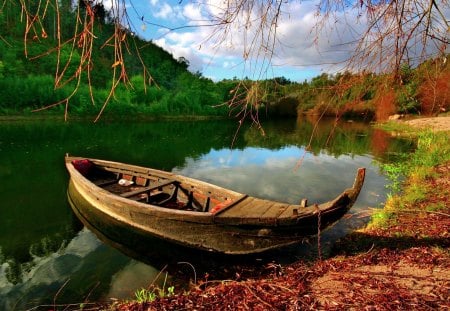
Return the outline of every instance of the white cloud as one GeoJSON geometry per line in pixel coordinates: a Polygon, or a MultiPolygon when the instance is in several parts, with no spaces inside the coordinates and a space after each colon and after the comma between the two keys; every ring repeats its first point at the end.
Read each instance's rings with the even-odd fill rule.
{"type": "Polygon", "coordinates": [[[204,19],[204,18],[202,15],[200,6],[196,5],[193,4],[193,3],[189,3],[183,7],[183,15],[188,19],[191,21],[200,21],[204,19]]]}
{"type": "Polygon", "coordinates": [[[159,7],[157,12],[154,13],[154,16],[158,18],[167,19],[168,17],[168,16],[173,14],[173,10],[171,6],[169,4],[165,3],[160,7],[159,7]]]}
{"type": "MultiPolygon", "coordinates": [[[[266,67],[278,76],[288,72],[288,77],[296,76],[295,80],[310,78],[322,70],[326,71],[335,70],[341,67],[335,65],[347,59],[355,49],[348,43],[357,40],[363,31],[365,20],[357,15],[356,9],[343,12],[336,12],[325,27],[326,31],[316,35],[314,28],[321,17],[317,15],[317,6],[320,0],[302,1],[289,1],[283,2],[276,29],[277,39],[273,45],[270,41],[262,43],[260,38],[268,34],[268,29],[262,35],[258,32],[258,11],[250,12],[252,23],[245,29],[245,14],[237,17],[224,32],[224,25],[216,27],[204,25],[224,18],[225,6],[232,2],[221,0],[198,0],[194,1],[164,0],[149,0],[146,5],[147,12],[153,12],[153,16],[148,21],[166,26],[159,29],[149,26],[144,36],[170,51],[176,58],[183,57],[189,60],[193,71],[200,70],[210,76],[222,76],[214,70],[230,73],[227,77],[245,75],[257,79],[261,64],[268,66],[267,57],[271,56],[270,60],[272,67],[266,67]],[[248,62],[244,62],[244,57],[253,43],[253,54],[249,54],[248,62]],[[310,72],[306,78],[301,72],[310,72]],[[177,31],[168,31],[168,29],[177,29],[177,31]],[[270,54],[272,47],[274,54],[270,54]]],[[[257,1],[255,6],[263,3],[257,1]]]]}
{"type": "Polygon", "coordinates": [[[196,50],[191,48],[186,42],[190,42],[184,40],[176,41],[179,36],[175,33],[171,33],[167,37],[173,38],[169,40],[165,37],[152,41],[161,47],[166,50],[173,55],[176,60],[182,57],[186,58],[189,62],[189,69],[193,72],[202,71],[205,64],[205,60],[196,50]]]}
{"type": "Polygon", "coordinates": [[[112,0],[104,0],[102,3],[103,5],[106,10],[110,10],[112,7],[112,0]]]}
{"type": "MultiPolygon", "coordinates": [[[[342,42],[350,41],[354,39],[348,29],[359,29],[356,18],[346,20],[341,16],[342,23],[332,24],[336,28],[332,35],[322,34],[314,41],[314,35],[312,31],[317,21],[317,0],[308,2],[290,2],[283,4],[282,10],[283,14],[278,20],[277,33],[277,39],[271,61],[276,68],[288,67],[292,70],[314,69],[317,73],[321,67],[328,69],[330,64],[342,61],[351,53],[338,45],[342,42]],[[348,27],[348,23],[353,23],[352,27],[348,27]]],[[[252,24],[250,28],[244,29],[239,18],[226,34],[216,27],[195,27],[185,28],[178,32],[170,32],[160,39],[153,42],[168,50],[176,57],[185,57],[191,62],[191,69],[200,70],[206,67],[219,69],[220,68],[234,71],[238,70],[235,64],[241,64],[254,34],[257,33],[257,23],[252,24]]],[[[224,2],[220,0],[207,0],[198,4],[188,3],[177,8],[189,26],[205,24],[205,21],[211,20],[211,15],[220,16],[223,11],[224,2]]],[[[256,49],[246,66],[249,71],[259,72],[258,65],[254,58],[259,58],[261,65],[261,59],[271,54],[261,50],[256,49]]],[[[158,15],[170,18],[176,13],[164,8],[158,15]]],[[[261,44],[257,39],[254,43],[255,47],[259,48],[261,44]]],[[[232,73],[233,77],[240,75],[232,73]]],[[[241,65],[239,72],[243,69],[241,65]]],[[[252,77],[252,72],[248,75],[252,77]]]]}
{"type": "Polygon", "coordinates": [[[237,66],[237,63],[233,61],[229,61],[225,60],[222,64],[223,68],[232,68],[237,66]]]}

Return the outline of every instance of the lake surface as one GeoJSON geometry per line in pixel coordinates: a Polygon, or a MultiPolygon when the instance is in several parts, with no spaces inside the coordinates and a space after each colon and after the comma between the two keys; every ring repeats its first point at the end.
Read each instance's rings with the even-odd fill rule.
{"type": "MultiPolygon", "coordinates": [[[[386,178],[381,174],[377,163],[391,160],[399,153],[411,150],[412,142],[392,138],[386,133],[364,123],[323,120],[315,127],[311,120],[300,119],[264,122],[265,137],[257,129],[250,127],[241,129],[233,140],[237,127],[237,121],[194,121],[110,122],[103,120],[99,123],[72,121],[66,123],[57,121],[0,121],[0,310],[20,310],[42,304],[80,303],[86,300],[103,300],[132,297],[136,289],[147,286],[156,280],[163,283],[165,275],[155,266],[149,265],[153,260],[164,262],[165,258],[147,258],[133,259],[100,240],[74,217],[67,202],[66,193],[68,177],[64,167],[64,153],[124,162],[171,171],[210,182],[258,197],[292,203],[297,203],[306,196],[309,202],[322,202],[333,198],[344,189],[351,186],[357,167],[367,167],[366,181],[358,200],[348,215],[321,236],[325,248],[347,233],[366,224],[370,210],[381,206],[386,197],[386,178]]],[[[289,250],[289,257],[280,252],[274,260],[289,262],[313,251],[311,246],[301,244],[289,250]]]]}

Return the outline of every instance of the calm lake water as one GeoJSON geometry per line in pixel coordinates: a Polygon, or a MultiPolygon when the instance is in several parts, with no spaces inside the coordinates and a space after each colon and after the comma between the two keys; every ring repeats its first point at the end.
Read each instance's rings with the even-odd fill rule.
{"type": "MultiPolygon", "coordinates": [[[[240,130],[233,143],[237,121],[194,121],[110,122],[103,120],[99,123],[72,121],[66,123],[55,121],[0,121],[0,310],[21,310],[42,304],[57,304],[78,303],[88,300],[103,300],[132,297],[136,289],[146,287],[156,279],[160,269],[148,264],[154,259],[160,263],[164,262],[164,258],[150,258],[132,259],[108,244],[101,241],[74,217],[67,202],[66,191],[68,177],[64,167],[64,153],[124,162],[171,171],[217,184],[237,191],[264,198],[294,203],[305,197],[311,202],[322,202],[330,199],[351,185],[358,167],[367,167],[366,181],[358,200],[349,215],[323,234],[322,244],[325,248],[350,231],[367,223],[370,209],[380,207],[386,196],[386,178],[381,174],[377,163],[392,160],[397,153],[409,151],[412,147],[409,141],[392,138],[386,133],[359,122],[335,124],[334,120],[321,121],[315,129],[313,121],[299,119],[267,122],[262,123],[267,136],[262,137],[259,131],[251,127],[240,130]]],[[[286,252],[279,252],[274,260],[287,262],[300,258],[312,250],[311,246],[301,244],[286,252]]]]}

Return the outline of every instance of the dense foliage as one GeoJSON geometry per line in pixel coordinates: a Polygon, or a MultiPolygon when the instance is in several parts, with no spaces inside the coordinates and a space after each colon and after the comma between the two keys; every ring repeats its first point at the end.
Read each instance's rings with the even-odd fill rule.
{"type": "MultiPolygon", "coordinates": [[[[353,74],[348,72],[332,75],[324,73],[309,81],[293,82],[283,77],[262,81],[240,80],[235,79],[216,82],[188,70],[189,63],[184,57],[177,60],[169,53],[152,43],[137,37],[127,30],[123,30],[128,37],[123,54],[123,67],[127,71],[104,112],[113,116],[130,116],[213,115],[224,116],[229,115],[241,117],[248,107],[270,117],[295,116],[299,113],[382,120],[395,113],[421,113],[432,114],[450,108],[450,68],[446,59],[430,60],[417,68],[401,67],[400,83],[397,75],[379,75],[372,73],[353,74]]],[[[27,113],[53,104],[61,103],[46,111],[61,113],[67,108],[70,114],[81,115],[96,115],[107,99],[114,81],[115,47],[110,41],[114,34],[114,24],[102,4],[91,5],[95,13],[93,49],[95,53],[89,54],[89,62],[84,61],[85,53],[82,34],[75,38],[76,16],[80,14],[70,5],[71,1],[62,1],[58,12],[52,7],[41,8],[30,4],[29,9],[36,9],[38,21],[34,21],[31,28],[29,20],[24,21],[22,7],[13,1],[6,1],[0,11],[0,114],[27,113]],[[70,105],[63,105],[66,98],[70,98],[70,105]],[[59,17],[61,28],[56,26],[59,17]]],[[[86,3],[78,9],[86,11],[86,3]]]]}
{"type": "MultiPolygon", "coordinates": [[[[25,24],[21,18],[21,6],[8,0],[0,11],[0,93],[2,100],[0,104],[0,112],[26,112],[59,102],[76,90],[76,95],[71,98],[69,108],[73,114],[94,114],[99,111],[111,88],[115,47],[105,44],[114,32],[114,25],[108,22],[107,12],[96,14],[98,21],[94,26],[95,35],[94,48],[99,53],[92,53],[90,61],[90,76],[83,71],[77,72],[82,52],[80,47],[73,49],[72,44],[64,44],[57,52],[54,47],[58,45],[55,26],[52,22],[57,17],[56,12],[51,7],[47,8],[46,17],[39,25],[41,29],[30,31],[26,41],[24,41],[25,24]],[[57,66],[64,74],[60,81],[56,82],[57,66]],[[94,95],[94,106],[91,101],[91,91],[94,95]],[[84,75],[78,84],[78,74],[84,75]],[[60,69],[67,64],[68,68],[60,69]]],[[[224,92],[218,85],[198,74],[194,74],[188,71],[188,62],[182,58],[177,60],[162,48],[133,36],[128,42],[127,50],[124,54],[124,61],[130,83],[122,83],[116,90],[114,98],[108,108],[109,112],[117,114],[128,113],[145,113],[155,115],[189,114],[195,115],[226,114],[226,109],[211,108],[225,101],[224,92]],[[148,70],[152,76],[143,71],[148,70]]],[[[68,40],[73,36],[76,14],[70,6],[62,5],[59,14],[62,22],[61,39],[68,40]]],[[[96,10],[102,10],[102,5],[96,5],[96,10]]],[[[63,110],[64,104],[56,109],[63,110]]]]}

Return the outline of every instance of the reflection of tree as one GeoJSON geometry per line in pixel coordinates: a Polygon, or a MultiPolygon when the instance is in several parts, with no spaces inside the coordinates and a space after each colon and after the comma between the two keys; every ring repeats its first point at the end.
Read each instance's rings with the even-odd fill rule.
{"type": "Polygon", "coordinates": [[[23,274],[32,269],[35,263],[35,258],[47,258],[52,254],[66,247],[67,245],[81,228],[80,227],[76,228],[68,226],[64,228],[59,232],[47,234],[37,241],[30,244],[26,244],[21,247],[17,245],[12,249],[5,249],[1,254],[0,259],[1,259],[0,263],[7,263],[7,266],[5,270],[5,274],[7,281],[14,285],[22,282],[23,278],[23,274]]]}
{"type": "Polygon", "coordinates": [[[409,150],[411,147],[411,141],[404,139],[395,139],[388,135],[384,135],[380,136],[379,130],[375,130],[366,123],[360,122],[337,122],[334,118],[323,119],[319,122],[315,119],[299,117],[296,123],[284,121],[282,126],[278,123],[264,123],[267,133],[265,137],[261,137],[258,131],[250,129],[245,132],[244,136],[248,145],[253,146],[262,146],[266,148],[274,149],[292,145],[305,148],[313,154],[325,153],[337,157],[344,154],[357,155],[367,154],[370,150],[377,157],[383,157],[387,155],[380,153],[378,149],[381,144],[385,145],[385,150],[391,149],[396,150],[409,150]],[[375,138],[377,141],[375,145],[372,143],[375,138]]]}
{"type": "Polygon", "coordinates": [[[380,129],[374,129],[372,133],[371,147],[372,149],[373,154],[379,157],[386,153],[386,150],[387,152],[389,146],[389,142],[391,137],[389,133],[380,129]]]}

